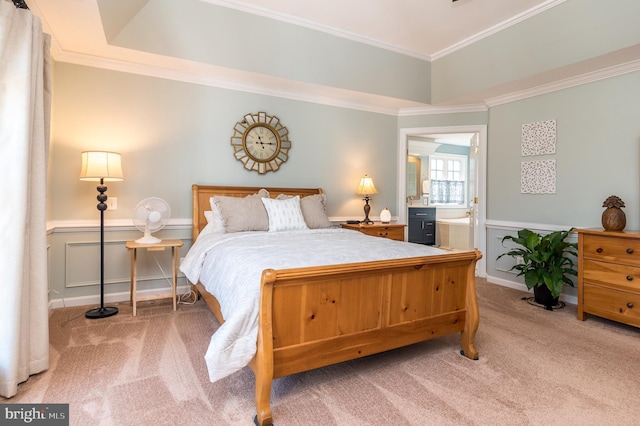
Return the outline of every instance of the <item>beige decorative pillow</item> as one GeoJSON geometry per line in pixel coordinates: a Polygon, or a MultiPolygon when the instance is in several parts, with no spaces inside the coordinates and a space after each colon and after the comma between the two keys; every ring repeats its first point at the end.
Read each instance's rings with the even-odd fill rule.
{"type": "MultiPolygon", "coordinates": [[[[300,201],[301,210],[305,221],[309,229],[329,228],[333,226],[327,215],[325,210],[326,196],[325,194],[315,194],[302,198],[300,201]]],[[[281,194],[276,199],[287,199],[292,198],[292,196],[281,194]]]]}
{"type": "Polygon", "coordinates": [[[269,194],[267,190],[261,189],[258,193],[247,196],[243,198],[226,196],[216,196],[212,197],[212,201],[220,211],[224,224],[225,232],[230,233],[234,232],[253,231],[267,231],[269,228],[269,219],[265,208],[261,200],[263,198],[268,198],[269,194]]]}

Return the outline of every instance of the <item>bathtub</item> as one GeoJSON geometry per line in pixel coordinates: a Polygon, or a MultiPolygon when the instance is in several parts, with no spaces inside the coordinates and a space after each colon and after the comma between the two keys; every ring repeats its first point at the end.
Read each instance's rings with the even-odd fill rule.
{"type": "Polygon", "coordinates": [[[463,217],[457,218],[436,219],[436,245],[444,249],[458,249],[465,250],[472,249],[470,241],[470,217],[463,217]]]}

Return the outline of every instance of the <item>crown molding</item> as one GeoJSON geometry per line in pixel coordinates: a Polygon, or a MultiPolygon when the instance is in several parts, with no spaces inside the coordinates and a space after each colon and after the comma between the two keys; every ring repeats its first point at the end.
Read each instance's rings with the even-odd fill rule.
{"type": "Polygon", "coordinates": [[[61,62],[141,75],[215,87],[225,89],[252,93],[305,102],[396,116],[409,116],[477,112],[483,112],[492,107],[533,97],[633,72],[640,71],[640,60],[633,61],[527,89],[485,99],[483,103],[463,105],[435,106],[428,105],[404,108],[386,107],[364,102],[355,102],[328,95],[317,95],[300,90],[292,91],[283,90],[264,85],[250,84],[232,80],[207,76],[196,73],[188,73],[175,69],[153,65],[147,65],[59,50],[55,50],[54,59],[61,62]]]}
{"type": "Polygon", "coordinates": [[[614,77],[633,72],[640,71],[640,60],[636,60],[630,62],[579,75],[574,77],[569,78],[538,86],[530,89],[514,92],[501,96],[486,99],[485,102],[488,107],[492,107],[537,96],[550,93],[557,91],[614,77]]]}
{"type": "Polygon", "coordinates": [[[464,48],[485,38],[498,33],[508,28],[526,20],[543,12],[565,2],[566,0],[549,0],[498,24],[459,42],[434,54],[430,55],[430,59],[433,61],[441,58],[464,48]]]}
{"type": "Polygon", "coordinates": [[[351,40],[416,58],[427,61],[431,61],[431,55],[418,52],[372,38],[363,36],[352,32],[325,25],[295,16],[278,12],[254,5],[251,5],[238,0],[199,0],[204,2],[233,9],[244,12],[276,20],[319,31],[342,38],[351,40]]]}
{"type": "MultiPolygon", "coordinates": [[[[102,57],[63,50],[55,37],[51,36],[51,55],[55,61],[91,67],[226,89],[330,106],[395,116],[409,116],[477,112],[483,112],[492,107],[632,72],[640,71],[640,60],[629,62],[527,89],[478,100],[478,104],[438,106],[426,104],[408,107],[402,105],[417,104],[406,100],[386,98],[382,96],[352,92],[345,90],[323,87],[308,83],[294,82],[295,86],[288,90],[284,81],[272,81],[255,83],[262,78],[268,80],[274,77],[258,75],[185,61],[167,63],[166,58],[150,54],[152,64],[102,57]],[[228,78],[220,75],[241,75],[237,78],[228,78]]],[[[490,29],[438,53],[440,57],[525,20],[535,15],[565,2],[567,0],[550,0],[490,29]]],[[[252,13],[259,13],[274,19],[286,19],[272,11],[249,6],[237,0],[199,0],[252,13]]],[[[294,17],[286,17],[290,22],[323,31],[329,30],[294,17]]],[[[348,35],[335,33],[339,36],[349,38],[348,35]]],[[[373,40],[360,40],[371,44],[373,40]]]]}
{"type": "Polygon", "coordinates": [[[201,1],[269,18],[323,32],[343,38],[377,47],[430,62],[454,52],[521,22],[560,4],[568,0],[549,0],[481,32],[433,54],[427,54],[408,49],[402,47],[333,27],[324,25],[291,15],[278,12],[258,6],[245,3],[240,0],[199,0],[201,1]]]}
{"type": "Polygon", "coordinates": [[[468,105],[435,106],[431,106],[408,108],[399,109],[398,116],[406,116],[429,115],[456,113],[483,112],[488,110],[487,106],[483,104],[472,104],[468,105]]]}
{"type": "MultiPolygon", "coordinates": [[[[151,65],[89,55],[57,49],[52,55],[55,61],[78,65],[134,74],[208,86],[275,97],[324,105],[397,116],[399,108],[382,106],[371,102],[355,102],[339,96],[321,95],[316,93],[327,93],[327,87],[322,90],[316,85],[297,82],[299,86],[306,86],[310,89],[306,91],[298,87],[294,90],[285,90],[276,88],[267,84],[251,84],[236,80],[213,77],[210,73],[186,72],[185,69],[194,69],[200,65],[191,63],[181,69],[173,68],[155,64],[151,65]]],[[[387,98],[376,95],[368,95],[372,98],[383,99],[380,103],[384,103],[387,98]]]]}
{"type": "Polygon", "coordinates": [[[640,71],[640,60],[633,61],[527,89],[485,99],[483,103],[464,105],[436,106],[426,105],[418,107],[397,108],[393,107],[386,107],[364,102],[355,102],[328,95],[316,95],[299,90],[293,91],[281,90],[264,85],[250,84],[232,80],[207,76],[195,73],[189,73],[175,69],[153,65],[147,65],[65,51],[56,48],[52,56],[57,61],[98,68],[141,75],[215,87],[225,89],[259,94],[293,100],[395,116],[431,115],[453,113],[483,112],[492,107],[533,97],[633,72],[640,71]]]}

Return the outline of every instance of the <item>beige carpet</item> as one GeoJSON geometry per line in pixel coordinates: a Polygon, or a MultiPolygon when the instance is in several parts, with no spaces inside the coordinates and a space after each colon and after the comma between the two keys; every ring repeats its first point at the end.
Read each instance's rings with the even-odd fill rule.
{"type": "MultiPolygon", "coordinates": [[[[605,425],[639,424],[640,420],[640,330],[593,317],[584,322],[578,321],[574,305],[549,312],[520,300],[524,293],[478,280],[481,323],[476,341],[481,360],[472,361],[459,355],[458,336],[449,336],[406,348],[276,380],[272,395],[272,409],[276,425],[605,425]]],[[[203,356],[216,321],[203,303],[180,305],[174,314],[168,302],[142,304],[135,319],[128,305],[120,305],[120,314],[103,320],[86,320],[83,315],[86,308],[57,309],[51,313],[51,369],[21,385],[18,396],[1,402],[70,403],[71,425],[251,425],[255,412],[253,400],[254,374],[247,368],[217,383],[208,382],[203,356]]]]}

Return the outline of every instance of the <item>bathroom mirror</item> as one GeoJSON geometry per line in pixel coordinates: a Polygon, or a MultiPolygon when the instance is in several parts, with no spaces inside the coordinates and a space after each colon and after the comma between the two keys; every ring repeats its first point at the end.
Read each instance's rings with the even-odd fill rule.
{"type": "Polygon", "coordinates": [[[416,199],[420,198],[421,185],[420,184],[420,158],[412,156],[408,156],[407,171],[407,185],[406,183],[407,192],[406,196],[416,199]]]}

